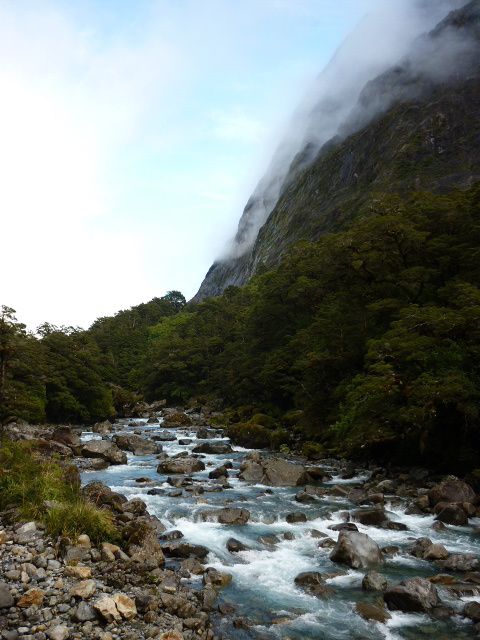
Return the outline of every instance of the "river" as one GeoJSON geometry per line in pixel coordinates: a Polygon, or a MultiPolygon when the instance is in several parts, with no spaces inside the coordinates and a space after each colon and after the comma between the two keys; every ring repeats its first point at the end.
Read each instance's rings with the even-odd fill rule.
{"type": "MultiPolygon", "coordinates": [[[[150,513],[156,515],[168,530],[180,530],[187,542],[204,545],[210,550],[207,565],[232,575],[233,581],[220,592],[219,602],[230,603],[235,607],[235,618],[243,617],[249,620],[250,628],[233,628],[231,615],[216,615],[217,635],[241,640],[249,638],[320,639],[328,640],[375,639],[468,638],[476,637],[472,623],[458,614],[445,621],[437,621],[426,615],[392,612],[392,617],[384,624],[364,621],[354,610],[355,603],[361,601],[373,602],[379,595],[363,592],[361,584],[365,571],[348,570],[329,560],[331,549],[319,547],[319,539],[310,532],[316,530],[336,540],[338,534],[328,527],[343,520],[339,514],[354,507],[347,499],[333,494],[320,497],[311,504],[300,504],[294,500],[299,488],[281,488],[247,484],[238,478],[239,465],[249,450],[234,447],[234,452],[222,455],[204,455],[206,470],[192,475],[203,484],[206,492],[198,496],[184,490],[179,497],[170,497],[173,487],[166,482],[167,477],[156,473],[158,462],[156,455],[142,456],[128,455],[128,464],[111,466],[104,470],[82,472],[82,483],[100,481],[129,498],[138,497],[145,502],[150,513]],[[308,595],[295,586],[294,577],[303,571],[317,571],[323,574],[345,573],[326,580],[334,590],[333,598],[321,599],[308,595]],[[246,507],[252,515],[246,525],[233,527],[200,520],[200,512],[226,506],[246,507]],[[233,464],[228,481],[230,488],[208,491],[216,485],[208,476],[209,471],[229,461],[233,464]],[[226,550],[226,542],[231,536],[245,544],[250,549],[234,554],[226,550]],[[303,511],[307,516],[308,522],[288,524],[284,516],[294,511],[303,511]],[[277,536],[279,542],[268,546],[258,540],[259,536],[277,536]],[[152,487],[166,490],[164,495],[149,495],[152,487]],[[138,484],[139,477],[152,479],[152,483],[138,484]]],[[[412,557],[406,550],[415,538],[428,537],[434,542],[444,544],[450,552],[480,554],[480,536],[476,530],[480,520],[471,519],[469,527],[448,527],[444,532],[431,529],[434,518],[430,515],[405,515],[407,501],[396,496],[387,497],[385,506],[391,520],[406,524],[409,531],[394,531],[357,524],[359,531],[367,533],[382,547],[396,545],[401,551],[387,557],[381,572],[392,582],[415,576],[427,577],[439,572],[432,563],[412,557]]],[[[328,466],[321,464],[333,478],[320,486],[356,485],[368,479],[369,473],[360,469],[355,477],[342,478],[341,467],[332,463],[328,466]]],[[[177,438],[191,438],[191,444],[181,445],[177,441],[162,442],[164,452],[170,456],[193,449],[198,443],[195,431],[182,428],[177,438]]],[[[135,431],[148,438],[163,431],[160,418],[158,424],[147,424],[146,420],[135,420],[135,431]]],[[[459,611],[471,597],[455,598],[444,589],[439,588],[441,599],[459,611]]],[[[132,433],[134,429],[125,422],[115,433],[132,433]]],[[[83,441],[100,436],[86,432],[81,435],[83,441]]],[[[193,577],[188,581],[194,585],[202,577],[193,577]]],[[[217,438],[210,441],[223,442],[228,439],[217,438]]]]}

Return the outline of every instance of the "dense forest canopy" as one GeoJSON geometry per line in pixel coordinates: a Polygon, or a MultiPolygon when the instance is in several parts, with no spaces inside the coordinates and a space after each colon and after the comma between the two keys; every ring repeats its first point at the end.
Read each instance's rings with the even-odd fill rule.
{"type": "Polygon", "coordinates": [[[298,243],[276,269],[254,277],[246,287],[229,289],[220,297],[187,307],[182,294],[175,292],[94,323],[88,331],[44,325],[36,338],[26,332],[7,307],[0,318],[0,346],[2,418],[87,422],[110,417],[120,405],[142,394],[149,400],[164,398],[173,403],[185,403],[196,397],[203,401],[219,400],[236,439],[264,446],[293,446],[300,441],[314,442],[333,452],[438,461],[454,447],[462,464],[476,465],[480,444],[480,184],[465,190],[456,190],[447,194],[417,193],[409,195],[375,194],[346,230],[326,235],[316,243],[298,243]]]}
{"type": "Polygon", "coordinates": [[[21,419],[37,422],[48,420],[54,422],[88,423],[111,417],[126,403],[134,401],[136,397],[135,369],[145,352],[149,336],[149,327],[164,318],[180,312],[186,301],[180,292],[172,291],[166,295],[106,318],[99,318],[88,331],[72,327],[58,327],[45,323],[33,334],[26,331],[25,325],[18,322],[13,309],[3,306],[0,315],[0,419],[4,423],[10,420],[21,419]]]}

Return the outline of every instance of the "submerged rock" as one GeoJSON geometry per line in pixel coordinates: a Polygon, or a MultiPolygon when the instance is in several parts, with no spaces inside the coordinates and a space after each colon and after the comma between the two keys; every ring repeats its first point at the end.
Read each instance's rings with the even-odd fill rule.
{"type": "Polygon", "coordinates": [[[334,590],[326,584],[324,579],[320,573],[316,572],[302,572],[295,577],[295,584],[311,595],[320,598],[325,598],[330,597],[334,594],[334,590]]]}
{"type": "Polygon", "coordinates": [[[249,550],[249,547],[248,547],[238,540],[234,538],[229,538],[227,541],[226,546],[227,550],[232,553],[235,553],[243,551],[249,550]]]}
{"type": "Polygon", "coordinates": [[[364,619],[368,621],[373,621],[383,623],[387,622],[391,617],[391,616],[384,606],[381,606],[377,604],[366,602],[356,602],[355,609],[358,615],[359,615],[364,619]]]}

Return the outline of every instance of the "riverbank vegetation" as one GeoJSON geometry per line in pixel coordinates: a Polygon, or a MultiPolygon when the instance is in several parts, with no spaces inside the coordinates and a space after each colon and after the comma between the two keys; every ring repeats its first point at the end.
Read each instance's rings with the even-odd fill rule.
{"type": "Polygon", "coordinates": [[[118,533],[113,522],[110,512],[99,508],[81,496],[79,475],[74,467],[66,468],[54,459],[42,460],[33,442],[26,441],[14,442],[3,439],[0,451],[0,511],[11,510],[20,518],[27,520],[38,520],[44,523],[47,533],[54,536],[63,535],[73,540],[83,533],[87,534],[93,542],[118,540],[118,533]]]}

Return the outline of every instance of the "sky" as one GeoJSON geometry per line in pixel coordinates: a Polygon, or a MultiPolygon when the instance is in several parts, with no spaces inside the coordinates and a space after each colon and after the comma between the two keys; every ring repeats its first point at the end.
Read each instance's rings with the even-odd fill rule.
{"type": "Polygon", "coordinates": [[[18,318],[32,329],[46,321],[59,325],[88,327],[95,319],[177,289],[189,298],[195,294],[208,268],[233,235],[248,197],[263,174],[297,104],[348,33],[372,7],[375,0],[75,0],[0,0],[0,177],[1,255],[0,302],[16,309],[18,318]]]}

